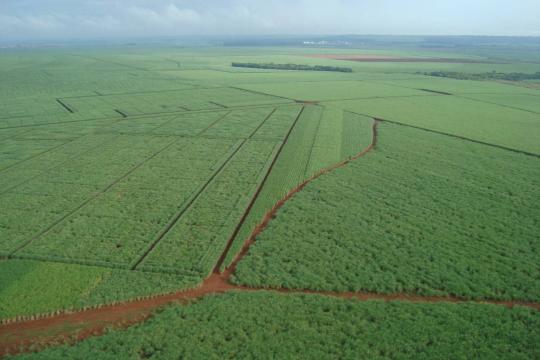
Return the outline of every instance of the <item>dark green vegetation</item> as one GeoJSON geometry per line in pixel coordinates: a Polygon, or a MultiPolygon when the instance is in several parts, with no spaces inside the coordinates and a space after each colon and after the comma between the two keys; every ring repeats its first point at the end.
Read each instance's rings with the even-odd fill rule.
{"type": "Polygon", "coordinates": [[[540,80],[540,71],[532,74],[528,73],[503,73],[494,71],[490,72],[482,73],[467,73],[444,71],[436,71],[423,74],[426,75],[436,77],[443,77],[464,80],[502,80],[513,81],[536,80],[540,80]]]}
{"type": "Polygon", "coordinates": [[[73,347],[64,346],[39,353],[21,356],[17,359],[57,359],[61,358],[124,359],[154,358],[158,359],[208,359],[212,358],[261,359],[360,359],[444,359],[532,359],[540,355],[538,347],[540,340],[540,315],[537,311],[521,308],[510,309],[494,305],[411,304],[400,302],[361,302],[316,296],[283,295],[260,292],[256,293],[235,293],[208,297],[188,306],[174,306],[166,309],[147,322],[124,331],[114,331],[100,337],[81,342],[73,347]]]}
{"type": "Polygon", "coordinates": [[[264,63],[243,63],[233,62],[232,67],[248,68],[263,69],[286,70],[307,71],[320,71],[339,72],[350,73],[354,71],[350,68],[331,66],[316,65],[294,64],[286,64],[264,63]]]}
{"type": "Polygon", "coordinates": [[[314,181],[285,205],[251,249],[249,256],[238,265],[237,282],[257,287],[266,286],[305,289],[394,293],[416,293],[426,295],[454,295],[469,298],[540,300],[538,225],[540,210],[536,194],[540,184],[540,169],[537,158],[408,127],[383,124],[379,127],[379,136],[376,150],[358,161],[314,181]]]}

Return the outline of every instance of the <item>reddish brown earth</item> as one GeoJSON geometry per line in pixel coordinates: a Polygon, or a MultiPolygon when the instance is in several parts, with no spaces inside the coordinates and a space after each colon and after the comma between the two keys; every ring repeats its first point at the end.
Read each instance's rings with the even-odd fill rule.
{"type": "MultiPolygon", "coordinates": [[[[41,319],[9,323],[0,326],[0,355],[13,354],[63,343],[73,343],[89,337],[103,334],[109,328],[124,328],[142,321],[150,317],[155,310],[172,303],[193,301],[207,295],[224,293],[230,291],[252,291],[271,290],[287,294],[292,293],[315,294],[347,299],[393,301],[398,300],[423,303],[450,302],[455,303],[464,303],[470,300],[454,297],[440,297],[398,294],[382,294],[362,292],[336,292],[295,289],[270,289],[252,288],[231,284],[230,279],[235,270],[238,263],[248,252],[251,245],[255,242],[257,237],[269,224],[283,205],[310,182],[324,174],[346,165],[350,162],[363,156],[375,148],[377,137],[377,128],[379,121],[375,120],[373,126],[373,135],[371,144],[355,156],[322,170],[293,189],[271,209],[244,244],[241,250],[232,263],[223,273],[219,273],[219,265],[214,271],[198,288],[186,290],[174,294],[157,296],[152,298],[105,306],[77,312],[60,314],[41,319]]],[[[510,307],[517,306],[525,306],[540,310],[540,304],[512,301],[485,301],[476,301],[476,302],[502,305],[510,307]]]]}
{"type": "Polygon", "coordinates": [[[404,57],[384,55],[351,55],[329,54],[315,54],[313,55],[304,55],[307,57],[315,58],[363,62],[401,62],[442,63],[471,63],[494,64],[498,62],[484,60],[451,58],[429,57],[404,57]]]}

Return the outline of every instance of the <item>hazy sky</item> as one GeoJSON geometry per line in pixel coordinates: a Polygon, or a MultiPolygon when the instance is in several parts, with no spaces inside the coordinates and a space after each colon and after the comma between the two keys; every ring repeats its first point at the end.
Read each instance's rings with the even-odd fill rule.
{"type": "Polygon", "coordinates": [[[0,0],[0,40],[38,38],[72,38],[140,36],[210,35],[297,34],[438,34],[460,35],[464,34],[485,35],[540,35],[540,0],[0,0]]]}

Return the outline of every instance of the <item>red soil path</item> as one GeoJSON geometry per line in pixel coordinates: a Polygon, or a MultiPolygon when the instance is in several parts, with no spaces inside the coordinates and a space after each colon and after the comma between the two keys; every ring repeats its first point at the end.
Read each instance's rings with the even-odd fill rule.
{"type": "MultiPolygon", "coordinates": [[[[238,263],[248,252],[250,247],[254,243],[257,236],[265,229],[281,207],[298,192],[302,190],[308,183],[324,174],[346,165],[350,162],[363,156],[375,148],[377,137],[377,128],[379,121],[375,120],[373,126],[373,135],[371,144],[357,155],[330,167],[322,170],[293,189],[271,209],[244,244],[241,250],[232,263],[223,273],[219,273],[219,267],[202,283],[200,287],[168,295],[157,296],[152,298],[110,305],[72,313],[65,313],[35,320],[9,323],[0,326],[0,355],[13,354],[58,344],[76,342],[89,337],[103,334],[109,327],[122,328],[135,324],[149,318],[156,309],[175,302],[185,302],[197,299],[207,295],[224,293],[230,291],[251,291],[272,290],[281,293],[292,293],[315,294],[347,299],[392,301],[397,300],[424,303],[449,302],[456,303],[464,303],[470,300],[453,297],[441,297],[400,294],[382,294],[362,292],[337,292],[289,289],[270,289],[252,288],[231,284],[230,279],[235,270],[238,263]]],[[[525,306],[540,310],[540,304],[512,301],[486,301],[475,302],[509,306],[525,306]]]]}

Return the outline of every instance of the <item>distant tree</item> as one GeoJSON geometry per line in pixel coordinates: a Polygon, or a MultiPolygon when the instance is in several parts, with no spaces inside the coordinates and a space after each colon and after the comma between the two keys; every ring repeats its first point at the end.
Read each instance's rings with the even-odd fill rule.
{"type": "Polygon", "coordinates": [[[540,80],[540,72],[532,73],[504,73],[498,72],[494,71],[483,73],[469,73],[457,72],[445,71],[423,72],[419,72],[418,74],[426,75],[436,77],[441,77],[457,79],[462,80],[498,80],[515,81],[536,80],[540,80]]]}
{"type": "Polygon", "coordinates": [[[285,70],[308,71],[321,71],[342,72],[349,73],[353,72],[352,68],[329,66],[316,65],[314,66],[302,64],[286,64],[264,63],[243,63],[233,62],[232,65],[233,67],[252,68],[266,69],[285,70]]]}

